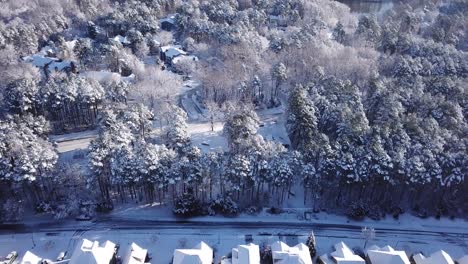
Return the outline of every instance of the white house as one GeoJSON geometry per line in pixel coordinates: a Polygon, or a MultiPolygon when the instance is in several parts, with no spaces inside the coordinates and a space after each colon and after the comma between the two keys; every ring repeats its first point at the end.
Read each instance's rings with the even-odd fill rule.
{"type": "Polygon", "coordinates": [[[116,245],[108,240],[100,246],[98,241],[93,242],[84,238],[79,246],[76,247],[71,257],[69,264],[81,264],[85,263],[92,264],[109,264],[114,257],[116,245]]]}
{"type": "Polygon", "coordinates": [[[410,262],[405,252],[403,251],[397,251],[392,248],[393,247],[387,246],[380,248],[376,246],[371,246],[367,251],[367,255],[371,263],[374,264],[378,263],[379,264],[410,264],[410,262]]]}
{"type": "Polygon", "coordinates": [[[413,256],[413,259],[416,264],[454,264],[453,260],[445,251],[441,250],[432,254],[428,257],[427,258],[423,255],[421,254],[417,254],[413,256]]]}
{"type": "Polygon", "coordinates": [[[195,248],[191,249],[175,249],[173,257],[173,264],[212,264],[213,260],[213,251],[205,242],[200,242],[195,248]]]}
{"type": "Polygon", "coordinates": [[[290,247],[286,244],[282,242],[278,241],[271,245],[273,261],[276,264],[298,264],[296,263],[305,264],[312,264],[312,260],[310,255],[309,248],[305,244],[301,243],[293,247],[290,247]]]}
{"type": "Polygon", "coordinates": [[[168,45],[161,47],[161,52],[160,56],[161,60],[165,61],[166,63],[171,64],[174,58],[183,55],[187,55],[187,52],[184,51],[180,45],[168,45]]]}
{"type": "Polygon", "coordinates": [[[260,255],[259,246],[251,243],[247,245],[240,245],[235,248],[232,249],[232,264],[259,264],[260,262],[260,255]]]}
{"type": "Polygon", "coordinates": [[[42,260],[43,259],[37,256],[33,253],[29,251],[27,251],[23,257],[21,261],[21,264],[40,264],[42,260]]]}
{"type": "Polygon", "coordinates": [[[123,264],[144,264],[148,253],[146,249],[141,248],[141,247],[134,243],[132,243],[128,248],[123,259],[123,264]]]}
{"type": "Polygon", "coordinates": [[[328,263],[349,264],[364,264],[365,262],[366,261],[359,256],[354,254],[354,253],[347,245],[342,242],[341,242],[334,245],[335,251],[331,253],[331,257],[329,257],[325,254],[319,258],[322,262],[328,264],[328,263]]]}

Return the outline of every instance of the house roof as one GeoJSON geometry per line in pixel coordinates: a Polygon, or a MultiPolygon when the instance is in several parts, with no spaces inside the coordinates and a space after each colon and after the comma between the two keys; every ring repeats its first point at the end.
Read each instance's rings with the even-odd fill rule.
{"type": "Polygon", "coordinates": [[[200,242],[195,248],[191,249],[175,249],[173,259],[173,264],[211,264],[213,260],[213,251],[205,242],[200,242]]]}
{"type": "Polygon", "coordinates": [[[62,70],[66,68],[71,67],[71,61],[69,61],[65,60],[61,61],[57,58],[47,57],[38,53],[31,56],[27,56],[22,59],[26,62],[32,63],[34,66],[39,67],[45,67],[47,64],[50,70],[62,70]]]}
{"type": "Polygon", "coordinates": [[[260,259],[259,246],[251,243],[247,245],[240,245],[236,248],[232,248],[232,263],[235,264],[258,264],[260,263],[260,259]]]}
{"type": "Polygon", "coordinates": [[[427,258],[425,257],[421,254],[417,254],[413,256],[413,258],[416,264],[454,264],[454,261],[445,251],[442,250],[435,252],[432,254],[427,258]]]}
{"type": "Polygon", "coordinates": [[[468,264],[468,255],[466,255],[464,256],[458,260],[457,259],[458,264],[468,264]]]}
{"type": "Polygon", "coordinates": [[[172,58],[176,57],[180,55],[187,55],[187,53],[186,52],[182,50],[181,46],[177,45],[173,46],[174,45],[169,45],[161,47],[161,50],[164,54],[165,52],[166,57],[172,58]]]}
{"type": "Polygon", "coordinates": [[[41,258],[37,256],[33,253],[29,251],[26,251],[26,252],[22,259],[21,264],[38,264],[40,263],[42,259],[41,258]]]}
{"type": "Polygon", "coordinates": [[[271,245],[272,253],[274,262],[278,264],[298,264],[296,263],[305,264],[313,264],[310,256],[309,248],[305,244],[301,243],[293,247],[289,247],[288,245],[281,241],[277,241],[271,245]]]}
{"type": "Polygon", "coordinates": [[[69,264],[80,264],[84,263],[95,264],[108,264],[114,256],[115,250],[115,244],[109,241],[107,241],[100,246],[98,241],[93,242],[87,239],[83,239],[81,244],[75,248],[75,250],[70,260],[69,264]]]}
{"type": "Polygon", "coordinates": [[[198,61],[198,57],[193,55],[182,55],[175,57],[172,62],[175,64],[176,64],[181,61],[186,59],[187,60],[194,61],[198,61]]]}
{"type": "Polygon", "coordinates": [[[136,244],[132,243],[127,250],[125,255],[123,259],[123,264],[141,264],[145,263],[145,261],[147,254],[147,250],[142,248],[136,244]]]}
{"type": "Polygon", "coordinates": [[[127,38],[120,35],[118,35],[113,38],[111,39],[122,44],[130,44],[130,41],[127,40],[127,38]]]}
{"type": "Polygon", "coordinates": [[[173,24],[175,23],[176,15],[177,14],[171,14],[169,15],[168,16],[168,17],[161,19],[160,18],[160,23],[167,22],[173,24]]]}
{"type": "Polygon", "coordinates": [[[395,251],[392,247],[388,246],[382,247],[383,248],[379,248],[376,246],[372,246],[367,252],[367,254],[371,262],[371,263],[392,264],[410,264],[409,260],[405,252],[403,251],[395,251]]]}
{"type": "Polygon", "coordinates": [[[331,257],[336,263],[345,264],[356,264],[365,263],[365,261],[359,256],[354,254],[354,253],[345,243],[341,242],[338,243],[333,246],[335,247],[335,251],[331,253],[331,257]]]}

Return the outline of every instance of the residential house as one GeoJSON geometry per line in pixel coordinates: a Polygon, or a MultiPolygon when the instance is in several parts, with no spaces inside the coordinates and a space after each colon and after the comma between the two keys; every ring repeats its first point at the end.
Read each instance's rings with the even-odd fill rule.
{"type": "Polygon", "coordinates": [[[260,264],[260,255],[259,246],[251,243],[250,244],[244,245],[240,245],[235,248],[232,249],[232,264],[260,264]]]}
{"type": "Polygon", "coordinates": [[[91,241],[84,238],[79,245],[75,249],[71,257],[69,264],[81,264],[85,263],[90,264],[109,264],[115,262],[116,245],[109,241],[107,241],[101,245],[100,245],[98,241],[91,241]]]}
{"type": "Polygon", "coordinates": [[[415,264],[454,264],[453,260],[445,251],[441,250],[432,254],[428,257],[427,258],[423,255],[419,253],[413,256],[413,261],[414,259],[415,264]]]}
{"type": "Polygon", "coordinates": [[[290,247],[282,241],[278,241],[271,245],[273,261],[276,264],[298,264],[296,263],[305,264],[312,264],[312,260],[310,255],[309,248],[305,244],[301,243],[293,247],[290,247]]]}
{"type": "Polygon", "coordinates": [[[124,257],[123,258],[123,264],[143,264],[147,263],[146,261],[148,254],[147,250],[142,248],[133,242],[128,248],[124,257]]]}
{"type": "Polygon", "coordinates": [[[167,17],[162,19],[160,19],[161,29],[162,29],[166,31],[171,31],[175,28],[176,18],[176,14],[171,14],[167,17]]]}
{"type": "Polygon", "coordinates": [[[376,246],[371,246],[367,251],[367,256],[369,260],[372,264],[410,264],[410,262],[405,252],[403,251],[397,251],[392,248],[393,247],[387,246],[380,248],[376,246]]]}
{"type": "Polygon", "coordinates": [[[341,242],[334,245],[335,251],[331,253],[330,257],[326,254],[319,257],[320,262],[318,263],[329,264],[335,263],[340,264],[365,264],[365,260],[359,256],[355,254],[354,253],[347,245],[342,242],[341,242]]]}
{"type": "Polygon", "coordinates": [[[37,256],[33,253],[27,250],[21,261],[21,264],[41,264],[43,259],[37,256]]]}
{"type": "Polygon", "coordinates": [[[172,65],[173,59],[179,56],[183,55],[187,55],[187,52],[184,51],[180,45],[167,45],[160,48],[160,59],[166,63],[170,65],[172,65]]]}
{"type": "Polygon", "coordinates": [[[175,249],[173,257],[173,264],[213,264],[213,249],[203,242],[200,242],[195,248],[191,249],[175,249]]]}

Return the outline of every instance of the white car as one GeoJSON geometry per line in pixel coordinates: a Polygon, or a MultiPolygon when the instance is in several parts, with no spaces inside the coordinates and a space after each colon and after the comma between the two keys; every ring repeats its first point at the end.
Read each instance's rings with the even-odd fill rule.
{"type": "Polygon", "coordinates": [[[15,251],[11,251],[13,252],[10,252],[2,262],[0,262],[2,264],[12,264],[16,259],[18,257],[18,253],[15,251]]]}

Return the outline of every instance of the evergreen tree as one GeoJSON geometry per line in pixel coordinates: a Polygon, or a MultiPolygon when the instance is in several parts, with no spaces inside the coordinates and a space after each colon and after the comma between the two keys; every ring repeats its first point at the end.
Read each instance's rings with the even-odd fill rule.
{"type": "Polygon", "coordinates": [[[306,242],[307,247],[308,246],[311,258],[313,259],[316,255],[316,243],[315,236],[313,231],[311,231],[306,242]]]}

